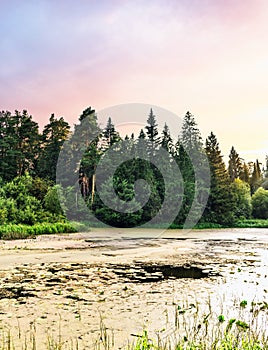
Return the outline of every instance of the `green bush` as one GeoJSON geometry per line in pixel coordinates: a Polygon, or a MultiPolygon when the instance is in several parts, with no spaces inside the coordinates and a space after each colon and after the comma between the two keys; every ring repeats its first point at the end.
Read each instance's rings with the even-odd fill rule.
{"type": "Polygon", "coordinates": [[[59,198],[60,195],[61,199],[63,198],[62,190],[60,186],[59,185],[55,185],[48,190],[44,198],[44,208],[48,211],[54,214],[59,215],[63,215],[63,212],[59,198]]]}
{"type": "Polygon", "coordinates": [[[252,205],[253,211],[252,209],[252,214],[254,218],[263,219],[268,219],[268,190],[266,190],[261,187],[253,194],[252,199],[252,205]]]}
{"type": "Polygon", "coordinates": [[[231,191],[233,192],[234,202],[234,209],[233,207],[235,217],[239,219],[246,218],[248,218],[247,219],[251,217],[252,207],[251,201],[250,188],[249,184],[246,183],[239,179],[235,179],[233,183],[231,185],[231,191]]]}

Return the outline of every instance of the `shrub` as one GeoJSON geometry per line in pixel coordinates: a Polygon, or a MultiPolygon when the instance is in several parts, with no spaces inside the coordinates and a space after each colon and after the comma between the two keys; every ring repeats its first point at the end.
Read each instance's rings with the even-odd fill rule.
{"type": "Polygon", "coordinates": [[[266,190],[261,187],[253,194],[252,199],[252,206],[253,208],[252,213],[253,217],[261,219],[268,219],[268,190],[266,190]]]}

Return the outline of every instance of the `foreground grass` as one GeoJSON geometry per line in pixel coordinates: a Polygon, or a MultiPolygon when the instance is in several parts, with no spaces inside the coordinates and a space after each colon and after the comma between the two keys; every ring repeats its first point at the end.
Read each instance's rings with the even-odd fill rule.
{"type": "Polygon", "coordinates": [[[132,342],[124,342],[125,346],[116,346],[116,336],[112,330],[105,327],[102,317],[100,317],[100,326],[98,334],[88,343],[81,342],[81,337],[65,339],[62,335],[62,330],[61,325],[55,327],[55,332],[46,332],[45,341],[40,341],[40,331],[33,322],[31,323],[30,332],[24,336],[20,328],[12,329],[0,323],[0,350],[84,350],[88,349],[99,350],[112,350],[116,349],[129,350],[268,350],[268,332],[267,328],[268,314],[268,303],[264,301],[262,302],[251,302],[250,304],[245,300],[234,304],[226,313],[236,314],[236,318],[228,318],[223,314],[218,314],[214,312],[211,303],[209,299],[206,312],[202,305],[192,304],[187,301],[182,306],[174,305],[174,319],[170,321],[167,329],[163,329],[154,333],[150,334],[146,329],[140,334],[135,335],[136,340],[132,342]]]}

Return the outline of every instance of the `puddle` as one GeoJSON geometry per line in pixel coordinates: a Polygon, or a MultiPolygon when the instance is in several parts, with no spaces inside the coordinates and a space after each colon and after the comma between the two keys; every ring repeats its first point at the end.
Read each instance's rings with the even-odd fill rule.
{"type": "Polygon", "coordinates": [[[211,269],[204,267],[191,266],[189,265],[179,266],[168,264],[135,264],[137,265],[126,266],[122,265],[120,266],[116,265],[112,266],[113,272],[125,281],[141,283],[157,282],[168,279],[180,279],[184,278],[197,279],[205,278],[213,276],[219,276],[219,274],[211,269]]]}

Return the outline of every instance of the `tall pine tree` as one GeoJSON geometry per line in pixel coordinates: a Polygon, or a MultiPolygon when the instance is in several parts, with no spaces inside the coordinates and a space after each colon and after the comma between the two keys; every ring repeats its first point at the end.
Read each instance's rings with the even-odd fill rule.
{"type": "Polygon", "coordinates": [[[234,219],[233,208],[234,200],[232,192],[230,190],[230,181],[223,159],[216,136],[212,132],[206,140],[206,144],[205,148],[208,160],[210,165],[211,179],[211,185],[209,198],[207,204],[204,215],[205,220],[209,222],[217,223],[221,224],[228,225],[232,224],[234,219]]]}
{"type": "Polygon", "coordinates": [[[149,151],[150,156],[153,156],[155,153],[155,151],[158,146],[160,142],[160,139],[158,135],[158,131],[157,127],[156,118],[154,114],[152,109],[150,109],[150,112],[147,120],[147,124],[145,127],[147,136],[150,142],[148,151],[149,151]]]}
{"type": "Polygon", "coordinates": [[[232,147],[229,156],[228,171],[230,178],[232,182],[236,179],[239,178],[241,179],[241,175],[243,171],[243,166],[242,161],[238,154],[234,148],[232,145],[232,147]]]}
{"type": "Polygon", "coordinates": [[[47,178],[55,182],[56,178],[56,167],[59,154],[63,144],[70,134],[70,126],[62,117],[57,119],[53,113],[49,120],[49,122],[44,128],[42,135],[42,150],[38,162],[38,174],[40,177],[47,178]]]}

